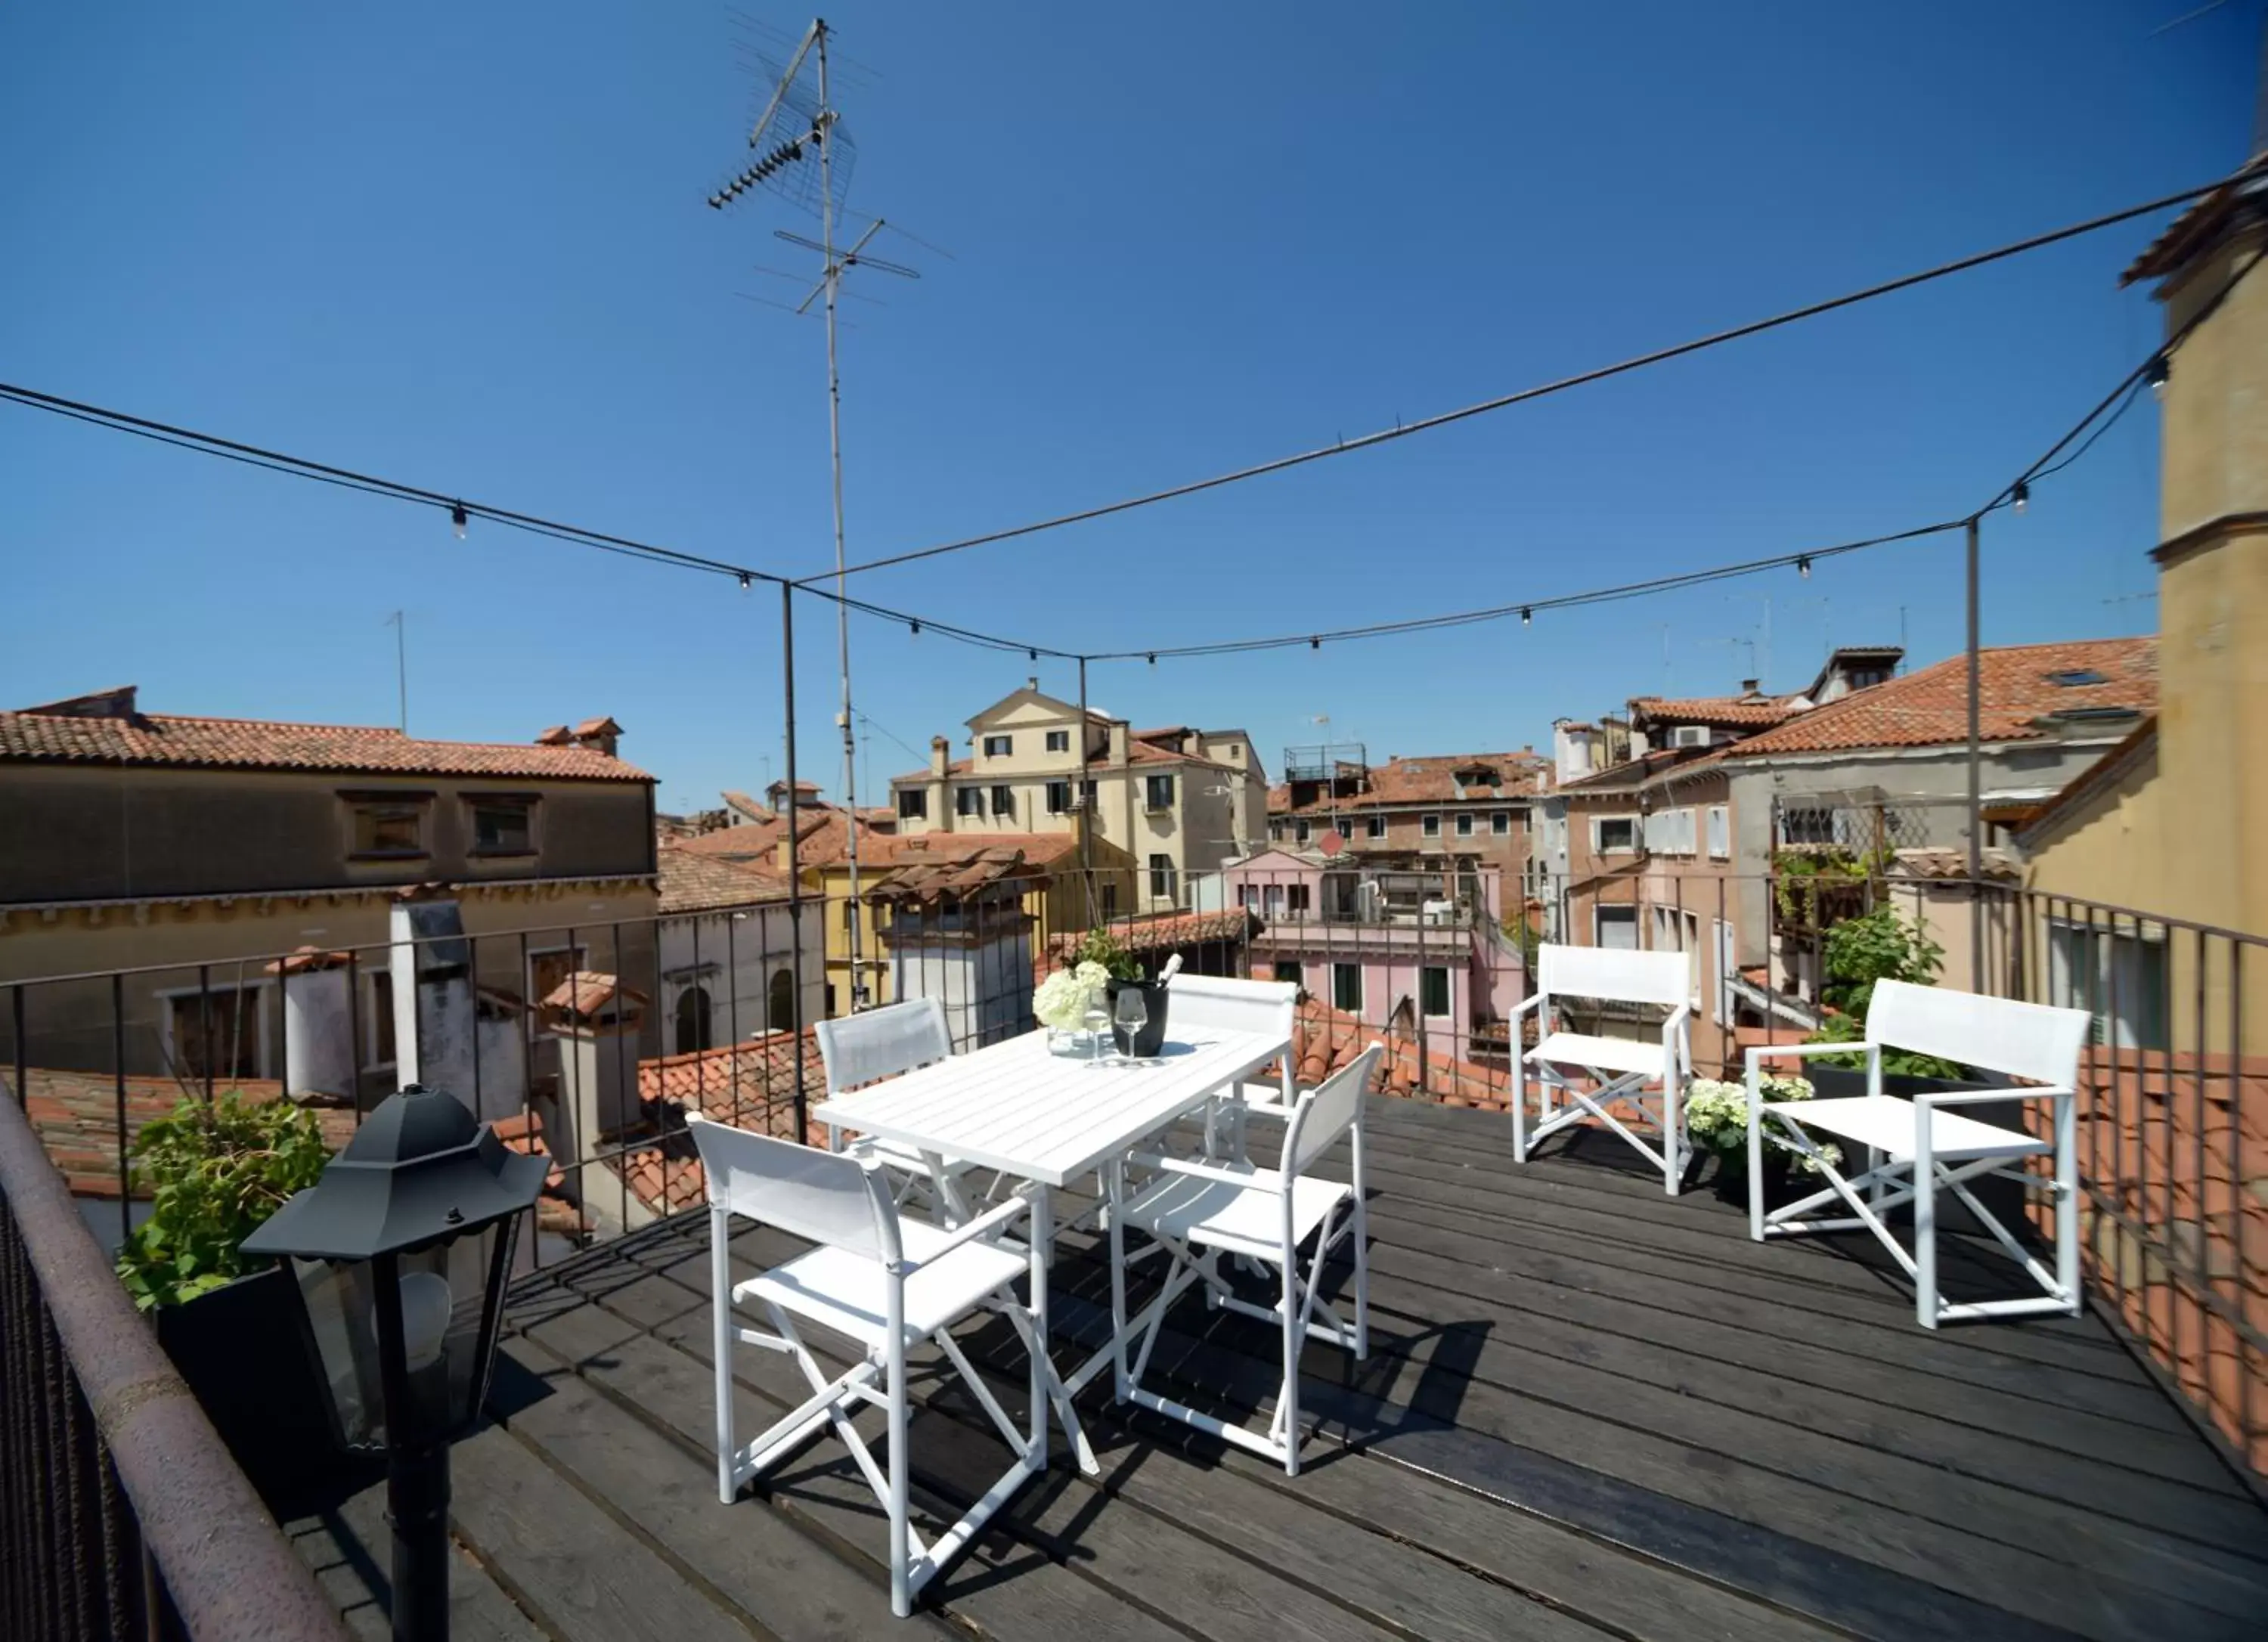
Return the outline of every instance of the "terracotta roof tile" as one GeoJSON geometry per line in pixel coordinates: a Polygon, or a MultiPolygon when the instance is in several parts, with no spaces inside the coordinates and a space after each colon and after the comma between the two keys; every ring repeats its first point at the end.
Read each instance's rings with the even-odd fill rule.
{"type": "Polygon", "coordinates": [[[1808,708],[1797,696],[1771,696],[1751,692],[1746,695],[1698,698],[1633,697],[1628,703],[1633,725],[1644,719],[1664,724],[1687,724],[1736,729],[1765,728],[1778,725],[1808,708]]]}
{"type": "Polygon", "coordinates": [[[590,747],[559,745],[469,743],[410,739],[393,727],[354,726],[139,713],[123,717],[0,711],[0,760],[109,765],[182,766],[392,774],[486,776],[627,781],[646,781],[645,772],[590,747]]]}
{"type": "Polygon", "coordinates": [[[593,1018],[619,996],[635,1010],[647,1002],[644,993],[623,984],[617,976],[605,972],[577,970],[564,976],[540,1005],[548,1013],[593,1018]]]}
{"type": "MultiPolygon", "coordinates": [[[[1248,939],[1262,927],[1260,918],[1243,908],[1233,908],[1222,910],[1153,914],[1110,920],[1104,927],[1131,952],[1137,954],[1166,952],[1187,946],[1215,941],[1248,939]]],[[[1039,974],[1066,961],[1086,939],[1088,931],[1073,931],[1052,936],[1035,966],[1039,974]]]]}
{"type": "Polygon", "coordinates": [[[1484,804],[1525,797],[1537,792],[1550,762],[1529,751],[1397,758],[1368,767],[1366,789],[1348,798],[1320,797],[1314,802],[1294,810],[1288,783],[1270,789],[1268,808],[1271,815],[1325,814],[1366,804],[1456,803],[1484,804]],[[1501,777],[1501,784],[1491,792],[1479,792],[1460,799],[1456,773],[1476,767],[1492,769],[1501,777]]]}
{"type": "MultiPolygon", "coordinates": [[[[2152,713],[2158,703],[2156,640],[2146,637],[1999,648],[1984,651],[1980,657],[1982,737],[1987,742],[2038,739],[2047,733],[2034,721],[2063,710],[2119,707],[2152,713]],[[2102,683],[2056,684],[2052,674],[2088,671],[2104,675],[2102,683]]],[[[1963,741],[1967,733],[1966,659],[1956,656],[1907,675],[1855,691],[1724,750],[1730,760],[1800,753],[1893,747],[1935,746],[1963,741]]]]}
{"type": "MultiPolygon", "coordinates": [[[[76,1196],[114,1199],[120,1196],[118,1133],[118,1085],[110,1073],[26,1068],[23,1102],[31,1123],[76,1196]]],[[[170,1116],[188,1093],[172,1077],[129,1076],[123,1081],[129,1150],[147,1123],[170,1116]]],[[[335,1152],[352,1136],[357,1115],[347,1108],[313,1105],[328,1147],[335,1152]]],[[[283,1098],[282,1084],[275,1079],[232,1079],[217,1082],[217,1093],[237,1092],[247,1104],[264,1104],[283,1098]]],[[[0,1098],[17,1099],[10,1069],[0,1071],[0,1098]]]]}
{"type": "MultiPolygon", "coordinates": [[[[745,860],[672,844],[658,850],[658,911],[667,916],[760,903],[784,898],[789,892],[784,876],[768,864],[769,851],[760,850],[745,860]]],[[[735,832],[752,831],[754,827],[727,829],[735,832]]]]}
{"type": "MultiPolygon", "coordinates": [[[[797,1048],[800,1044],[806,1111],[827,1098],[823,1064],[812,1028],[797,1033],[779,1032],[703,1051],[641,1060],[638,1065],[638,1094],[647,1119],[662,1131],[648,1143],[625,1150],[619,1167],[632,1192],[652,1211],[664,1214],[696,1205],[705,1199],[705,1177],[683,1119],[694,1115],[786,1138],[793,1138],[797,1048]]],[[[804,1143],[822,1148],[828,1140],[824,1126],[807,1123],[804,1143]]]]}

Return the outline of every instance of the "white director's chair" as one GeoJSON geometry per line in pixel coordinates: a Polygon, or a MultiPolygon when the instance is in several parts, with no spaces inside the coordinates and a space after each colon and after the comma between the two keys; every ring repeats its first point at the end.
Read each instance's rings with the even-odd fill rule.
{"type": "Polygon", "coordinates": [[[1675,1195],[1690,1154],[1683,1122],[1683,1087],[1691,1073],[1690,1025],[1692,973],[1688,954],[1545,945],[1538,949],[1535,993],[1514,1012],[1512,1028],[1517,1043],[1520,1017],[1534,1010],[1538,1015],[1538,1045],[1521,1058],[1513,1106],[1515,1161],[1526,1161],[1533,1146],[1561,1130],[1592,1117],[1634,1147],[1663,1174],[1666,1192],[1675,1195]],[[1555,1029],[1555,1005],[1568,998],[1669,1010],[1656,1039],[1600,1037],[1555,1029]],[[1534,1067],[1538,1085],[1537,1120],[1531,1129],[1527,1119],[1528,1068],[1534,1067]],[[1633,1129],[1608,1108],[1619,1100],[1637,1109],[1640,1129],[1633,1129]]]}

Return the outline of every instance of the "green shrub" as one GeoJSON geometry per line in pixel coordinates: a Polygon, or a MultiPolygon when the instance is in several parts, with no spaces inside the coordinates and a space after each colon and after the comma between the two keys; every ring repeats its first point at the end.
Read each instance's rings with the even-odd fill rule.
{"type": "Polygon", "coordinates": [[[1110,933],[1107,926],[1097,926],[1088,931],[1071,958],[1071,968],[1087,961],[1101,964],[1112,978],[1122,980],[1141,980],[1144,976],[1144,968],[1135,959],[1127,946],[1110,933]]]}
{"type": "MultiPolygon", "coordinates": [[[[1858,1042],[1862,1041],[1874,989],[1883,979],[1924,985],[1933,984],[1943,966],[1944,948],[1930,939],[1919,923],[1906,924],[1891,906],[1883,905],[1860,917],[1845,920],[1828,931],[1825,941],[1825,977],[1821,989],[1822,1001],[1838,1012],[1826,1017],[1810,1042],[1858,1042]]],[[[1883,1054],[1883,1070],[1888,1073],[1948,1079],[1965,1078],[1968,1069],[1950,1061],[1893,1049],[1883,1054]]],[[[1821,1064],[1862,1067],[1863,1056],[1823,1057],[1821,1064]]]]}
{"type": "Polygon", "coordinates": [[[117,1271],[141,1309],[183,1302],[225,1284],[264,1263],[246,1263],[238,1252],[244,1239],[297,1191],[315,1183],[328,1159],[326,1145],[316,1116],[282,1100],[249,1105],[232,1090],[210,1102],[186,1098],[170,1116],[147,1123],[134,1146],[135,1181],[151,1189],[151,1216],[130,1234],[117,1260],[117,1271]]]}

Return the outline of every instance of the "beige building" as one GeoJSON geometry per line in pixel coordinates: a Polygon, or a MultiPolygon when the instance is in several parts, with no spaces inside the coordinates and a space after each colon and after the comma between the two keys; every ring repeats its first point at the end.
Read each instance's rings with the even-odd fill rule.
{"type": "MultiPolygon", "coordinates": [[[[2169,332],[2197,323],[2170,355],[2164,385],[2159,586],[2159,711],[2033,818],[2020,836],[2029,886],[2043,895],[2143,909],[2255,936],[2268,936],[2268,861],[2257,852],[2268,828],[2268,281],[2234,278],[2268,249],[2268,173],[2258,172],[2192,206],[2126,271],[2126,283],[2154,279],[2169,332]]],[[[2198,1042],[2196,943],[2153,923],[2103,917],[2063,941],[2076,988],[2120,998],[2110,1029],[2122,1045],[2190,1047],[2198,1042]]],[[[2268,964],[2248,963],[2242,1021],[2244,1051],[2260,1053],[2268,1034],[2268,964]]],[[[2225,1047],[2233,1027],[2225,955],[2204,976],[2205,1044],[2225,1047]]]]}
{"type": "Polygon", "coordinates": [[[355,953],[351,1013],[358,1065],[379,1088],[395,1059],[387,946],[394,902],[407,887],[439,883],[453,890],[473,946],[477,981],[502,1005],[543,995],[573,968],[652,974],[655,843],[652,779],[613,755],[620,728],[608,718],[549,731],[539,744],[479,744],[412,740],[395,730],[146,714],[130,687],[0,715],[0,1056],[43,1066],[174,1075],[181,1079],[280,1077],[284,1025],[271,959],[305,946],[355,953]]]}
{"type": "Polygon", "coordinates": [[[1128,852],[1136,866],[1131,904],[1103,904],[1113,886],[1099,884],[1096,916],[1108,917],[1187,906],[1190,874],[1208,873],[1249,852],[1265,835],[1267,782],[1249,738],[1241,730],[1203,731],[1182,725],[1145,730],[1042,694],[1035,681],[968,720],[971,756],[954,761],[945,737],[933,738],[930,768],[895,777],[891,784],[898,830],[905,837],[929,832],[1029,834],[1074,833],[1080,813],[1091,815],[1094,838],[1128,852]]]}

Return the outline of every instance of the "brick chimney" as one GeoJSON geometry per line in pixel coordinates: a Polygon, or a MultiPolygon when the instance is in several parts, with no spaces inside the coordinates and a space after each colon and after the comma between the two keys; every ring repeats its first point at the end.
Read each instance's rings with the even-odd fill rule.
{"type": "Polygon", "coordinates": [[[574,727],[570,739],[572,745],[589,748],[610,757],[615,756],[622,727],[610,717],[602,716],[582,721],[574,727]]]}
{"type": "Polygon", "coordinates": [[[930,774],[934,778],[943,778],[948,773],[950,744],[947,739],[941,734],[932,736],[930,746],[930,774]]]}

